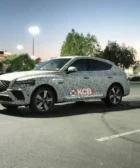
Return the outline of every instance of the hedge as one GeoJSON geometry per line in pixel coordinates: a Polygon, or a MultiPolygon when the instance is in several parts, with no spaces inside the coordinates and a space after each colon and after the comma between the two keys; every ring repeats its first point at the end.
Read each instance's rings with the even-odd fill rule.
{"type": "Polygon", "coordinates": [[[128,79],[131,81],[140,81],[140,76],[136,76],[128,79]]]}

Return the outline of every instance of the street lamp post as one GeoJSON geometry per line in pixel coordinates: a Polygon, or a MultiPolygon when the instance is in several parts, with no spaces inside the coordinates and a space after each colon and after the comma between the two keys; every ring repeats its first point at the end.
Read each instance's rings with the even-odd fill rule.
{"type": "Polygon", "coordinates": [[[40,33],[40,29],[36,26],[32,26],[34,27],[30,27],[28,30],[30,34],[31,33],[33,38],[33,42],[32,51],[32,55],[33,53],[32,57],[35,57],[35,43],[34,36],[40,33]]]}

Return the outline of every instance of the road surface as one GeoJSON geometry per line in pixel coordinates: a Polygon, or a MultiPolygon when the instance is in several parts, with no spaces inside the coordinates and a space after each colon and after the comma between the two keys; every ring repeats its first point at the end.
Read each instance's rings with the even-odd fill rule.
{"type": "Polygon", "coordinates": [[[16,111],[8,111],[1,106],[0,109],[0,167],[3,168],[139,168],[140,166],[140,89],[140,84],[131,84],[131,95],[124,98],[122,103],[120,106],[111,108],[105,106],[103,102],[99,101],[86,103],[77,105],[76,103],[61,105],[57,105],[53,111],[47,115],[42,116],[31,113],[28,109],[22,108],[16,111]]]}

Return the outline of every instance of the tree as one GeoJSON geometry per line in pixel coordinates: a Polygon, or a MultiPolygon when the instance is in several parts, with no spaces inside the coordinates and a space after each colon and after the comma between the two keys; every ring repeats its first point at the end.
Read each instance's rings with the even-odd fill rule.
{"type": "Polygon", "coordinates": [[[0,73],[3,73],[3,67],[4,69],[3,65],[3,64],[4,63],[0,62],[0,73]]]}
{"type": "Polygon", "coordinates": [[[13,67],[9,66],[5,69],[5,73],[8,73],[12,72],[12,68],[13,67]]]}
{"type": "Polygon", "coordinates": [[[19,55],[19,57],[17,57],[11,61],[11,66],[13,71],[27,71],[33,69],[35,67],[35,63],[34,60],[31,59],[28,54],[23,54],[19,55]]]}
{"type": "Polygon", "coordinates": [[[33,69],[35,66],[35,61],[31,59],[29,55],[27,54],[22,54],[20,55],[15,55],[6,57],[3,61],[3,63],[8,65],[8,69],[7,67],[6,72],[19,71],[27,71],[33,69]]]}
{"type": "Polygon", "coordinates": [[[2,63],[5,64],[9,65],[11,63],[11,59],[12,60],[19,56],[19,55],[14,54],[14,55],[7,56],[3,58],[2,63]]]}
{"type": "Polygon", "coordinates": [[[131,47],[127,47],[124,45],[122,45],[121,48],[121,52],[120,65],[123,69],[128,68],[134,64],[135,63],[135,59],[136,51],[131,47]]]}
{"type": "Polygon", "coordinates": [[[37,58],[36,60],[35,58],[35,64],[40,64],[41,62],[41,58],[37,58]]]}
{"type": "Polygon", "coordinates": [[[113,42],[109,41],[108,44],[104,50],[101,55],[102,58],[109,60],[113,62],[118,66],[119,66],[123,69],[128,68],[135,63],[135,57],[136,51],[131,47],[126,47],[124,44],[120,46],[117,42],[113,42]]]}
{"type": "Polygon", "coordinates": [[[88,34],[85,37],[81,32],[81,34],[77,32],[73,29],[72,30],[66,37],[66,39],[63,44],[61,50],[61,56],[73,56],[77,55],[84,56],[95,56],[99,54],[100,52],[100,46],[98,42],[96,37],[92,35],[88,34]]]}

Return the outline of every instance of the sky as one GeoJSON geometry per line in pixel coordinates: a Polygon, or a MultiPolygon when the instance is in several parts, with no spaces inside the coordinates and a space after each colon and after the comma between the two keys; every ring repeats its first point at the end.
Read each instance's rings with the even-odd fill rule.
{"type": "Polygon", "coordinates": [[[61,47],[66,36],[73,28],[80,33],[84,33],[85,35],[89,33],[96,36],[102,48],[103,49],[107,44],[108,40],[116,41],[120,44],[124,43],[128,46],[131,46],[135,48],[140,59],[140,1],[138,0],[73,0],[0,0],[0,50],[5,50],[14,54],[19,52],[16,47],[19,43],[25,47],[22,52],[32,54],[32,35],[28,32],[28,28],[32,26],[38,26],[40,29],[40,34],[35,36],[35,56],[40,57],[44,60],[47,60],[49,58],[59,56],[61,47]]]}

